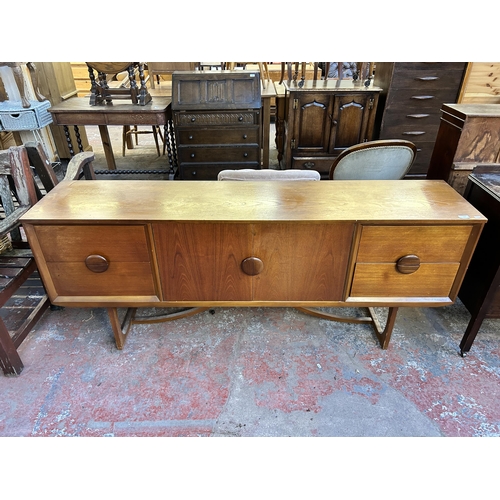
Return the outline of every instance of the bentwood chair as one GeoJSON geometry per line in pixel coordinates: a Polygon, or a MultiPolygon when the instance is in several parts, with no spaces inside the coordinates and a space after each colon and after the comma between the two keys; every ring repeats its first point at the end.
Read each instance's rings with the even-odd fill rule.
{"type": "Polygon", "coordinates": [[[414,162],[417,151],[415,144],[404,140],[377,140],[358,144],[345,149],[331,164],[329,176],[330,180],[387,180],[392,179],[396,180],[404,178],[414,162]]]}

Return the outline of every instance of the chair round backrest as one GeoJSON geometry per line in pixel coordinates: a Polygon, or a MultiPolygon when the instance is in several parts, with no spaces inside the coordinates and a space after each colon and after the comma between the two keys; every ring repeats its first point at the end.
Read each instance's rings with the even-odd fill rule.
{"type": "Polygon", "coordinates": [[[357,180],[361,179],[372,180],[388,180],[392,179],[397,180],[403,178],[409,170],[415,158],[416,152],[416,148],[414,144],[407,141],[373,141],[370,143],[364,143],[347,149],[336,159],[332,165],[330,173],[330,179],[337,180],[357,180]]]}
{"type": "Polygon", "coordinates": [[[271,180],[302,181],[319,181],[321,177],[318,171],[310,170],[303,170],[293,169],[289,170],[257,169],[241,169],[237,170],[223,170],[218,173],[218,181],[229,180],[243,181],[256,180],[264,181],[271,180]]]}

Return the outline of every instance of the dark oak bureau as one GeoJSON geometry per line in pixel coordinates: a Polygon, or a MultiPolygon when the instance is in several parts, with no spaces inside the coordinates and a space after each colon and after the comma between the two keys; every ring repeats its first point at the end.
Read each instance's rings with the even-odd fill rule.
{"type": "Polygon", "coordinates": [[[407,177],[423,177],[427,172],[429,165],[440,123],[440,110],[443,103],[453,103],[457,101],[466,67],[466,62],[376,62],[374,84],[383,89],[380,96],[375,126],[374,138],[381,139],[404,139],[413,142],[417,147],[418,151],[416,159],[407,177]]]}
{"type": "Polygon", "coordinates": [[[500,167],[492,168],[478,166],[469,177],[464,196],[470,203],[484,214],[488,219],[480,238],[459,292],[459,297],[470,312],[472,316],[460,345],[462,355],[469,351],[484,319],[489,318],[500,318],[500,167]]]}
{"type": "Polygon", "coordinates": [[[175,71],[172,76],[172,105],[179,169],[179,179],[184,180],[216,180],[218,172],[224,169],[261,168],[262,121],[261,112],[261,88],[259,71],[175,71]]]}

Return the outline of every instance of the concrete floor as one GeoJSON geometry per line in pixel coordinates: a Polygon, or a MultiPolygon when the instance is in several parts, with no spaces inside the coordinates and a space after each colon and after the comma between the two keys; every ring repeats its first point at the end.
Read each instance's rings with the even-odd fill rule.
{"type": "MultiPolygon", "coordinates": [[[[68,309],[47,311],[19,349],[25,368],[20,377],[0,377],[0,436],[251,436],[338,437],[469,436],[500,437],[500,352],[498,320],[486,320],[467,358],[460,357],[458,345],[471,316],[459,301],[454,305],[441,308],[400,308],[389,350],[382,350],[369,326],[329,322],[286,308],[224,308],[168,323],[134,326],[122,352],[116,349],[105,309],[68,309]]],[[[150,165],[165,159],[157,159],[151,136],[141,136],[139,147],[122,159],[120,130],[115,130],[114,141],[118,165],[150,165]]],[[[97,130],[89,126],[88,134],[96,152],[96,168],[105,168],[97,130]]]]}
{"type": "Polygon", "coordinates": [[[321,320],[287,308],[238,308],[218,309],[174,322],[151,325],[134,325],[123,351],[116,349],[105,309],[67,309],[47,312],[19,349],[25,368],[19,377],[0,377],[1,408],[0,415],[0,436],[410,436],[500,436],[500,348],[498,342],[498,322],[486,320],[468,357],[462,358],[457,347],[470,316],[460,302],[444,308],[400,309],[389,350],[382,350],[369,326],[338,323],[321,320]]]}

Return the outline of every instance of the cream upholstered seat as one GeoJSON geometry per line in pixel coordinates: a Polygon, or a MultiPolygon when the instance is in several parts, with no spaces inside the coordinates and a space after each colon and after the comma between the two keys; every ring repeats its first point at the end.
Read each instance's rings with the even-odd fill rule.
{"type": "Polygon", "coordinates": [[[378,180],[402,179],[410,169],[416,156],[417,148],[412,142],[401,140],[378,140],[358,144],[345,149],[334,161],[330,169],[329,178],[335,180],[355,180],[359,179],[378,180]]]}
{"type": "Polygon", "coordinates": [[[312,170],[301,170],[293,169],[289,170],[257,169],[242,169],[238,170],[222,170],[218,175],[218,181],[229,180],[239,181],[256,180],[275,180],[298,181],[302,181],[306,180],[311,181],[320,181],[320,176],[319,172],[312,170]]]}

